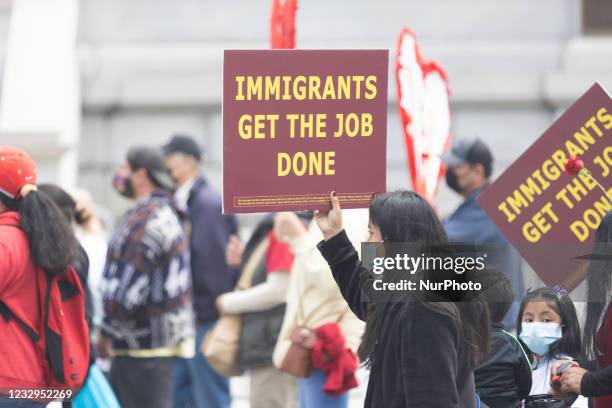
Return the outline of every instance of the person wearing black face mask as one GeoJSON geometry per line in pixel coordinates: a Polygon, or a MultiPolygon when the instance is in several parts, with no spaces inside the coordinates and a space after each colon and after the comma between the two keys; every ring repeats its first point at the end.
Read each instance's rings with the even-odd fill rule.
{"type": "Polygon", "coordinates": [[[452,149],[442,157],[447,167],[446,176],[446,182],[448,187],[465,198],[467,199],[472,193],[483,190],[489,183],[489,179],[491,175],[493,160],[491,152],[488,148],[482,141],[477,139],[473,140],[460,140],[453,145],[452,149]]]}
{"type": "Polygon", "coordinates": [[[123,164],[113,177],[112,183],[114,190],[124,197],[128,199],[134,198],[134,189],[129,168],[130,167],[123,164]]]}
{"type": "Polygon", "coordinates": [[[505,328],[509,330],[513,329],[519,307],[519,303],[524,291],[523,285],[522,262],[518,253],[478,204],[476,200],[479,194],[489,185],[493,167],[493,157],[487,145],[479,139],[463,139],[454,143],[452,149],[441,157],[446,166],[446,183],[449,188],[464,197],[463,203],[445,220],[443,224],[450,241],[457,242],[468,242],[480,244],[494,244],[494,253],[488,253],[488,265],[506,274],[511,281],[515,294],[515,301],[502,322],[505,328]]]}
{"type": "Polygon", "coordinates": [[[176,185],[169,172],[159,152],[152,148],[140,147],[136,147],[129,151],[126,159],[116,172],[112,181],[113,189],[126,198],[131,199],[139,199],[156,191],[160,191],[168,194],[174,191],[176,185]]]}

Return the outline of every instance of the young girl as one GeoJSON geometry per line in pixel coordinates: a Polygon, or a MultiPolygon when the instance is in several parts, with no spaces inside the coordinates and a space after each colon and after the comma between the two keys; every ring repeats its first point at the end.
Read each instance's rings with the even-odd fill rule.
{"type": "MultiPolygon", "coordinates": [[[[517,335],[528,351],[533,366],[531,395],[551,394],[550,379],[551,366],[558,360],[581,360],[581,345],[580,330],[575,308],[570,298],[566,296],[558,296],[550,288],[540,288],[534,291],[528,292],[524,297],[519,311],[517,327],[517,335]]],[[[571,407],[588,408],[588,400],[580,395],[571,407]]]]}

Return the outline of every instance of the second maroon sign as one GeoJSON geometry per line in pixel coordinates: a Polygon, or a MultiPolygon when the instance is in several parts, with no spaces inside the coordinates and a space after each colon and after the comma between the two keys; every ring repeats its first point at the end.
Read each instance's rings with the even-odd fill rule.
{"type": "Polygon", "coordinates": [[[548,130],[478,197],[478,202],[508,239],[524,257],[544,283],[556,290],[570,292],[578,286],[585,276],[588,258],[593,248],[593,237],[602,219],[612,208],[610,184],[612,164],[612,98],[601,85],[595,84],[562,115],[556,120],[548,130]],[[564,173],[567,160],[575,156],[581,156],[591,175],[581,174],[573,176],[564,173]]]}
{"type": "Polygon", "coordinates": [[[373,194],[384,191],[386,184],[386,137],[388,50],[260,50],[254,51],[225,51],[224,60],[223,99],[223,204],[225,213],[310,210],[329,208],[329,191],[337,190],[344,208],[367,207],[373,194]]]}

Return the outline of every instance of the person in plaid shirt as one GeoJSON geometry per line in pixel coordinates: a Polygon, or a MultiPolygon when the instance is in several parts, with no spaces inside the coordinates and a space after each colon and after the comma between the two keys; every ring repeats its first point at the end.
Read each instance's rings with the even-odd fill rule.
{"type": "Polygon", "coordinates": [[[177,357],[191,357],[194,352],[194,320],[192,302],[189,246],[182,224],[172,205],[170,193],[174,186],[163,159],[156,150],[148,148],[134,148],[127,154],[127,159],[116,174],[113,183],[116,190],[126,197],[137,200],[136,205],[122,217],[110,241],[101,287],[105,314],[97,347],[101,357],[114,357],[110,374],[111,383],[123,407],[172,407],[172,378],[177,357]]]}

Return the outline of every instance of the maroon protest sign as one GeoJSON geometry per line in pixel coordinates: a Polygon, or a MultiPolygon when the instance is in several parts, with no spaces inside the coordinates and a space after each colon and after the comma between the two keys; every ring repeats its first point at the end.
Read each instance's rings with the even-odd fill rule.
{"type": "Polygon", "coordinates": [[[236,213],[324,209],[329,207],[329,193],[334,189],[339,195],[343,208],[367,207],[374,193],[386,191],[386,139],[388,50],[258,50],[254,51],[224,51],[223,102],[223,207],[225,213],[236,213]]]}
{"type": "Polygon", "coordinates": [[[582,258],[591,252],[594,232],[604,216],[612,207],[604,189],[610,194],[612,161],[612,98],[599,84],[595,84],[577,101],[523,154],[489,187],[478,197],[478,202],[546,284],[561,290],[571,291],[584,279],[586,263],[582,258]],[[570,176],[563,171],[568,158],[580,155],[593,177],[583,175],[570,176]]]}

